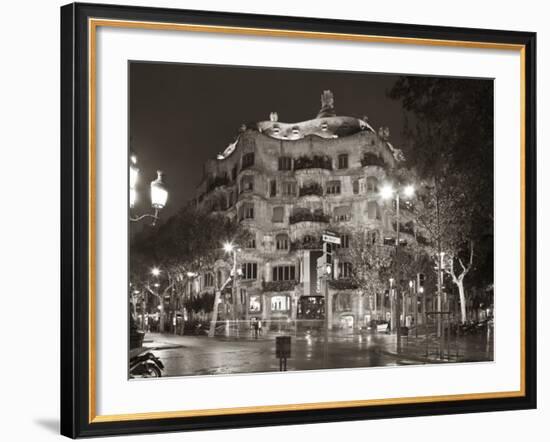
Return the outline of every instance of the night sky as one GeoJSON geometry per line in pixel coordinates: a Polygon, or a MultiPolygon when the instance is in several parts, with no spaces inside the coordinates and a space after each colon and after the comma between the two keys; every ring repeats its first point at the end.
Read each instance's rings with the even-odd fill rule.
{"type": "MultiPolygon", "coordinates": [[[[405,119],[400,102],[387,98],[386,93],[399,77],[393,75],[321,71],[178,64],[130,62],[130,148],[137,154],[141,186],[146,186],[155,177],[157,168],[165,172],[166,183],[170,193],[163,217],[172,215],[192,197],[202,176],[202,167],[206,160],[213,158],[234,140],[242,123],[269,120],[269,112],[276,111],[280,121],[291,123],[315,118],[321,106],[320,97],[323,90],[330,89],[334,94],[336,115],[358,116],[367,115],[374,130],[387,125],[390,129],[390,141],[397,147],[401,146],[405,119]]],[[[148,202],[143,189],[137,211],[146,210],[148,202]]]]}

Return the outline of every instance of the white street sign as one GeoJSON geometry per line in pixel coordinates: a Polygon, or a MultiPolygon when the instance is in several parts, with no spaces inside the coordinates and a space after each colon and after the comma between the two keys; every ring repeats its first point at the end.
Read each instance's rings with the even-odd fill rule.
{"type": "Polygon", "coordinates": [[[341,245],[341,241],[339,237],[334,236],[326,234],[323,234],[322,237],[322,241],[325,242],[341,245]]]}

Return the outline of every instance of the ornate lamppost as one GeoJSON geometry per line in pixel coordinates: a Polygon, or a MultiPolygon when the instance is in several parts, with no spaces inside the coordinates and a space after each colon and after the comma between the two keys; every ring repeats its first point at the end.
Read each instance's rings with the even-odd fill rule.
{"type": "MultiPolygon", "coordinates": [[[[395,202],[396,212],[395,216],[396,222],[395,261],[399,266],[400,229],[400,203],[401,195],[406,198],[409,199],[413,197],[415,193],[415,188],[411,185],[400,186],[399,188],[395,189],[389,184],[387,184],[381,188],[380,195],[382,199],[386,200],[394,198],[395,202]]],[[[401,278],[401,269],[398,269],[398,274],[396,280],[396,315],[397,353],[400,353],[401,349],[401,324],[399,308],[400,307],[399,302],[401,278]]]]}
{"type": "MultiPolygon", "coordinates": [[[[155,225],[159,218],[159,212],[165,207],[168,197],[168,191],[164,182],[164,174],[160,169],[157,173],[157,178],[150,183],[150,191],[151,205],[153,209],[153,213],[148,213],[137,216],[130,215],[130,221],[134,222],[138,222],[146,218],[152,218],[152,225],[155,225]]],[[[137,166],[137,158],[135,154],[132,154],[130,158],[129,181],[129,197],[130,209],[133,209],[138,201],[137,185],[139,180],[139,169],[137,166]]]]}

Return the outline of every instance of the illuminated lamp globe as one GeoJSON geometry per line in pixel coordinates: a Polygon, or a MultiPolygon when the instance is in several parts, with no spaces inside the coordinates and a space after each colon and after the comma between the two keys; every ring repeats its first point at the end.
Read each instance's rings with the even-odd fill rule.
{"type": "Polygon", "coordinates": [[[163,180],[164,174],[162,171],[157,171],[157,179],[151,182],[151,197],[152,207],[156,209],[161,209],[165,207],[167,200],[168,196],[168,192],[165,185],[163,180]]]}

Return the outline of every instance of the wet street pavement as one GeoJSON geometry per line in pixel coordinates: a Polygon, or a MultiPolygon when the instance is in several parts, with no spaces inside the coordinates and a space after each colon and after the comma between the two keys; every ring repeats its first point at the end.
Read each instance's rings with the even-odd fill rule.
{"type": "MultiPolygon", "coordinates": [[[[292,343],[291,356],[287,361],[287,370],[302,370],[391,366],[432,363],[493,360],[492,346],[488,346],[488,339],[484,336],[466,337],[443,349],[443,359],[439,353],[436,358],[433,352],[442,350],[439,346],[422,338],[410,337],[402,340],[402,352],[398,355],[396,351],[396,335],[331,332],[326,346],[323,332],[309,334],[291,335],[292,343]]],[[[165,365],[163,376],[177,376],[268,372],[279,371],[279,362],[275,354],[275,333],[264,335],[256,339],[251,335],[236,337],[181,336],[177,335],[148,333],[145,337],[144,346],[152,349],[165,365]]]]}

